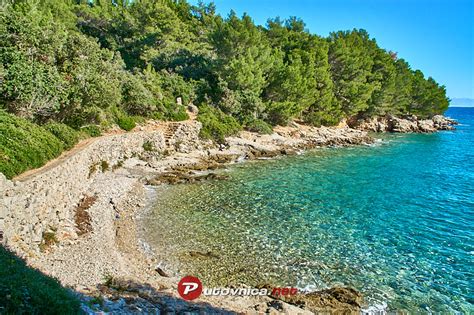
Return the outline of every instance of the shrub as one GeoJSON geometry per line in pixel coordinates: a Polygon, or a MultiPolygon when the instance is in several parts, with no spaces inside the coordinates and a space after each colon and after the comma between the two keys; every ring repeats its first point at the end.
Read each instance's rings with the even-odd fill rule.
{"type": "Polygon", "coordinates": [[[24,119],[13,116],[0,110],[0,170],[7,178],[11,178],[29,169],[40,167],[50,160],[56,157],[63,151],[64,147],[62,142],[50,132],[39,126],[24,119]]]}
{"type": "Polygon", "coordinates": [[[56,236],[55,232],[44,232],[42,237],[42,241],[40,245],[39,246],[41,251],[43,251],[43,252],[47,250],[52,246],[58,243],[59,243],[56,236]]]}
{"type": "Polygon", "coordinates": [[[102,162],[101,160],[101,171],[104,172],[108,171],[109,169],[109,165],[107,161],[103,160],[102,162]]]}
{"type": "Polygon", "coordinates": [[[272,134],[273,130],[271,126],[267,123],[262,120],[258,119],[253,119],[245,123],[245,126],[247,130],[263,134],[272,134]]]}
{"type": "Polygon", "coordinates": [[[151,91],[148,90],[144,85],[141,79],[140,74],[131,74],[127,76],[127,77],[123,85],[123,101],[122,105],[126,112],[133,115],[141,115],[146,116],[156,108],[156,98],[151,91]]]}
{"type": "Polygon", "coordinates": [[[27,266],[25,262],[0,245],[0,312],[6,314],[80,314],[80,303],[71,291],[61,286],[58,280],[49,277],[37,270],[27,266]]]}
{"type": "Polygon", "coordinates": [[[97,137],[101,136],[102,132],[100,127],[96,125],[90,125],[82,127],[81,128],[80,130],[84,132],[88,135],[92,137],[97,137]]]}
{"type": "Polygon", "coordinates": [[[236,119],[231,116],[225,114],[221,111],[207,105],[205,105],[200,107],[198,118],[198,120],[203,124],[200,134],[201,137],[214,140],[218,142],[223,142],[226,136],[230,136],[235,134],[241,130],[241,126],[236,119]]]}
{"type": "Polygon", "coordinates": [[[143,149],[148,152],[154,151],[155,148],[153,143],[150,141],[145,141],[143,144],[143,149]]]}
{"type": "Polygon", "coordinates": [[[117,123],[121,129],[128,131],[132,130],[136,125],[135,121],[133,117],[122,115],[124,116],[120,116],[117,120],[117,123]]]}
{"type": "Polygon", "coordinates": [[[115,170],[120,168],[123,167],[124,163],[124,161],[123,160],[119,160],[116,164],[112,166],[112,170],[115,171],[115,170]]]}
{"type": "Polygon", "coordinates": [[[46,129],[54,135],[60,140],[61,140],[64,145],[64,149],[69,149],[73,147],[78,141],[79,139],[79,135],[77,131],[70,127],[64,124],[51,122],[44,126],[45,130],[46,129]]]}
{"type": "Polygon", "coordinates": [[[177,121],[183,121],[189,119],[189,117],[184,107],[183,106],[179,106],[175,111],[173,111],[168,115],[170,120],[177,121]]]}
{"type": "Polygon", "coordinates": [[[89,171],[88,178],[90,178],[97,170],[98,164],[96,163],[89,166],[89,171]]]}

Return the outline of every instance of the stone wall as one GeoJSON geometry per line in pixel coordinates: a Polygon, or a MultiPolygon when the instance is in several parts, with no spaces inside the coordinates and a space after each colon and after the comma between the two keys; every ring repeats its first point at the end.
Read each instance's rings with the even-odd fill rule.
{"type": "Polygon", "coordinates": [[[76,148],[31,174],[26,174],[17,178],[12,181],[8,180],[0,172],[0,230],[3,234],[3,242],[21,253],[33,255],[37,252],[46,232],[54,233],[55,237],[59,240],[73,239],[77,237],[74,217],[76,208],[99,172],[110,172],[121,165],[126,159],[137,156],[145,152],[144,144],[149,143],[157,155],[165,151],[185,151],[200,147],[200,143],[198,135],[201,127],[200,122],[191,122],[175,123],[172,132],[162,131],[135,132],[106,136],[90,140],[81,148],[76,148]]]}

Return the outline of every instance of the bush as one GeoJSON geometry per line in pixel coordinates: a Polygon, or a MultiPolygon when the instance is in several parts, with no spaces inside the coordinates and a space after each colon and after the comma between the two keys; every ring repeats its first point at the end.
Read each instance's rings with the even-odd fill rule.
{"type": "Polygon", "coordinates": [[[134,75],[130,74],[125,81],[123,85],[123,101],[122,106],[126,111],[128,113],[134,115],[141,115],[146,116],[156,108],[156,98],[151,91],[148,90],[144,85],[139,74],[134,75]]]}
{"type": "Polygon", "coordinates": [[[125,116],[121,116],[117,119],[117,123],[121,129],[128,131],[132,130],[136,125],[135,121],[133,117],[127,116],[123,115],[125,116]]]}
{"type": "Polygon", "coordinates": [[[102,132],[100,127],[96,125],[89,125],[81,128],[80,130],[84,132],[88,135],[92,137],[97,137],[101,136],[102,132]]]}
{"type": "Polygon", "coordinates": [[[155,146],[154,145],[151,141],[146,141],[143,143],[143,147],[144,151],[150,152],[155,150],[155,146]]]}
{"type": "Polygon", "coordinates": [[[221,111],[207,105],[205,105],[200,107],[198,118],[198,120],[203,124],[200,134],[201,137],[208,139],[212,139],[218,142],[223,142],[225,137],[228,136],[234,135],[241,130],[241,126],[236,119],[231,116],[225,114],[221,111]]]}
{"type": "Polygon", "coordinates": [[[50,132],[39,126],[24,119],[13,116],[0,110],[0,170],[7,178],[11,178],[29,169],[40,167],[50,160],[56,157],[63,151],[64,147],[62,142],[50,132]]]}
{"type": "Polygon", "coordinates": [[[60,140],[61,140],[63,144],[65,149],[69,149],[73,147],[78,141],[79,139],[79,135],[77,131],[70,127],[64,124],[51,122],[43,127],[54,135],[60,140]]]}
{"type": "Polygon", "coordinates": [[[255,132],[262,134],[272,134],[273,130],[271,126],[267,123],[262,120],[258,119],[253,119],[245,123],[245,125],[246,129],[250,131],[255,132]]]}
{"type": "Polygon", "coordinates": [[[35,269],[28,267],[25,262],[0,245],[0,312],[6,314],[80,314],[80,303],[71,291],[61,286],[59,282],[55,279],[47,276],[35,269]]]}
{"type": "Polygon", "coordinates": [[[109,169],[109,165],[107,161],[103,160],[102,162],[101,160],[101,171],[104,172],[108,171],[109,169]]]}
{"type": "Polygon", "coordinates": [[[189,117],[185,110],[184,106],[180,106],[174,111],[173,111],[168,115],[170,120],[175,121],[183,121],[189,119],[189,117]]]}

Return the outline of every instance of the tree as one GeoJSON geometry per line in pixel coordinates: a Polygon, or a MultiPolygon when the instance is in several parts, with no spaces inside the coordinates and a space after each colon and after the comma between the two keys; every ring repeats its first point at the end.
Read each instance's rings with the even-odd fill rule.
{"type": "Polygon", "coordinates": [[[274,56],[268,42],[263,33],[255,25],[248,15],[244,15],[240,20],[233,11],[226,20],[220,19],[216,20],[216,27],[210,36],[210,41],[217,53],[216,70],[217,75],[221,80],[226,82],[226,86],[232,91],[236,91],[236,98],[241,105],[242,112],[239,115],[242,120],[246,117],[251,116],[255,118],[260,116],[264,110],[263,103],[261,100],[261,95],[267,84],[266,78],[274,63],[274,56]]]}
{"type": "Polygon", "coordinates": [[[331,33],[330,37],[329,60],[336,98],[345,114],[351,116],[360,112],[365,111],[369,107],[368,102],[376,86],[369,81],[374,62],[369,53],[368,45],[370,44],[370,40],[366,31],[362,30],[353,30],[344,32],[331,33]]]}
{"type": "Polygon", "coordinates": [[[175,103],[179,96],[186,104],[192,102],[205,109],[209,119],[204,119],[214,130],[226,127],[215,123],[219,117],[233,126],[236,120],[251,130],[269,131],[268,124],[286,124],[296,118],[314,125],[335,125],[343,118],[356,115],[366,117],[390,114],[415,114],[425,118],[443,112],[449,104],[445,88],[418,70],[413,71],[408,64],[395,53],[381,49],[365,30],[338,31],[325,38],[310,33],[302,20],[295,17],[269,19],[266,27],[257,26],[248,15],[238,16],[232,11],[226,19],[216,14],[215,4],[199,3],[193,6],[184,0],[24,0],[20,1],[6,0],[0,12],[0,102],[2,108],[38,123],[43,123],[51,120],[66,123],[76,128],[93,123],[107,125],[129,115],[178,120],[187,118],[184,108],[175,103]]]}

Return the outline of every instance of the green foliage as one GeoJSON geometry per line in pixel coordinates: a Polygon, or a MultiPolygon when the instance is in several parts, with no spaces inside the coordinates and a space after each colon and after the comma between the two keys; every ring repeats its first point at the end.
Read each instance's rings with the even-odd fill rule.
{"type": "Polygon", "coordinates": [[[123,115],[117,118],[117,123],[121,129],[128,131],[132,130],[136,125],[134,118],[130,116],[123,115]]]}
{"type": "Polygon", "coordinates": [[[143,147],[144,151],[150,152],[155,150],[154,144],[153,143],[149,141],[145,141],[143,144],[143,147]]]}
{"type": "Polygon", "coordinates": [[[189,119],[189,117],[185,110],[184,106],[178,106],[172,111],[168,114],[168,119],[174,121],[183,121],[189,119]]]}
{"type": "Polygon", "coordinates": [[[370,53],[370,48],[375,45],[374,41],[370,40],[367,32],[363,30],[355,30],[351,31],[332,33],[330,36],[329,61],[331,68],[331,72],[335,90],[335,95],[337,100],[340,104],[343,111],[346,115],[351,116],[368,109],[368,103],[375,88],[375,85],[370,83],[369,79],[374,65],[374,61],[370,53]]]}
{"type": "Polygon", "coordinates": [[[225,114],[221,111],[208,105],[202,105],[199,109],[198,121],[202,122],[202,128],[200,134],[200,136],[207,139],[211,139],[215,140],[219,142],[223,142],[225,137],[228,136],[234,135],[241,130],[241,127],[237,120],[231,116],[225,114]]]}
{"type": "Polygon", "coordinates": [[[158,100],[154,94],[145,86],[147,82],[144,82],[143,77],[140,73],[134,75],[132,74],[128,75],[123,85],[123,101],[122,106],[127,113],[134,115],[139,115],[146,116],[155,110],[158,104],[158,100]]]}
{"type": "Polygon", "coordinates": [[[105,172],[109,170],[109,165],[107,161],[103,160],[102,160],[100,165],[101,167],[101,171],[104,172],[105,172]]]}
{"type": "Polygon", "coordinates": [[[58,238],[57,240],[56,233],[54,232],[44,232],[42,236],[42,240],[39,246],[41,251],[46,251],[52,246],[59,243],[58,238]]]}
{"type": "Polygon", "coordinates": [[[270,125],[264,121],[259,119],[253,119],[245,123],[245,129],[249,130],[250,131],[259,133],[264,134],[272,134],[273,132],[271,125],[270,125]]]}
{"type": "Polygon", "coordinates": [[[100,127],[96,125],[86,125],[88,126],[81,127],[81,129],[80,130],[85,133],[91,137],[98,137],[102,135],[102,132],[100,127]]]}
{"type": "Polygon", "coordinates": [[[55,136],[62,142],[65,149],[69,149],[73,147],[79,140],[79,134],[77,131],[70,127],[64,124],[52,122],[50,122],[43,127],[50,132],[55,136]]]}
{"type": "Polygon", "coordinates": [[[0,111],[0,172],[4,174],[7,178],[11,178],[29,169],[36,168],[44,165],[47,161],[56,157],[63,151],[64,147],[63,143],[51,133],[43,128],[28,121],[0,111]]]}
{"type": "Polygon", "coordinates": [[[287,125],[288,123],[295,114],[299,110],[297,102],[284,101],[286,102],[272,102],[268,103],[267,108],[267,121],[273,125],[287,125]]]}
{"type": "Polygon", "coordinates": [[[232,11],[226,19],[216,15],[214,4],[193,6],[184,1],[90,1],[67,2],[27,0],[6,5],[0,15],[1,73],[0,99],[8,111],[38,121],[57,120],[76,128],[89,124],[108,125],[117,118],[113,115],[114,108],[119,108],[126,114],[170,120],[186,120],[185,110],[176,104],[179,97],[185,106],[191,102],[210,104],[242,122],[258,118],[272,124],[284,124],[295,118],[317,125],[338,123],[343,117],[356,115],[367,116],[408,113],[428,116],[443,112],[448,102],[443,87],[412,70],[393,53],[384,50],[363,30],[333,32],[327,40],[308,32],[303,21],[294,17],[284,21],[277,19],[269,20],[266,28],[256,26],[248,15],[238,16],[232,11]]]}
{"type": "Polygon", "coordinates": [[[4,314],[80,314],[80,303],[74,295],[72,291],[62,287],[58,281],[45,275],[39,271],[26,265],[25,261],[17,257],[2,246],[0,246],[0,308],[4,314]]]}

